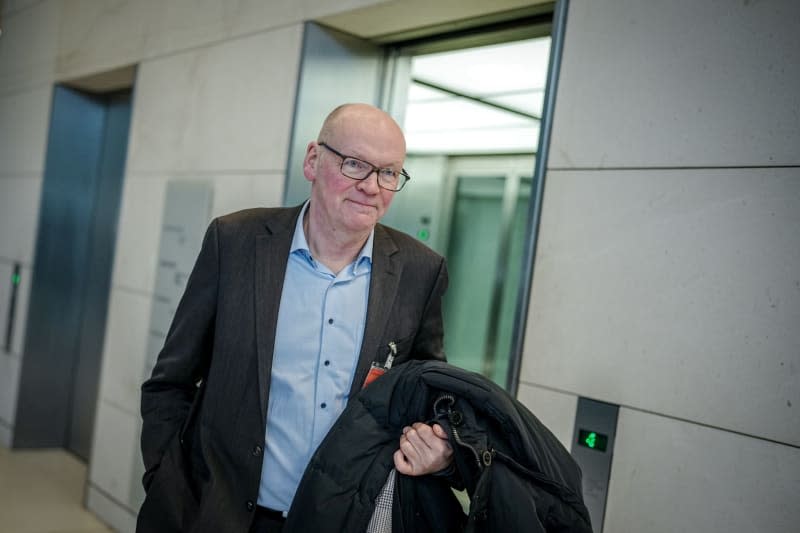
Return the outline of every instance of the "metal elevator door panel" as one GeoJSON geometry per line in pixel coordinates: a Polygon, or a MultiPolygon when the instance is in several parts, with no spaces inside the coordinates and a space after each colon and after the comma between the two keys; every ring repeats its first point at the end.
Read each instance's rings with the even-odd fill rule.
{"type": "Polygon", "coordinates": [[[449,362],[467,369],[484,374],[500,384],[505,384],[516,305],[519,294],[519,285],[526,228],[526,216],[531,188],[531,178],[501,175],[493,177],[458,177],[450,226],[447,252],[450,285],[444,299],[445,347],[449,362]]]}
{"type": "Polygon", "coordinates": [[[130,116],[130,92],[108,96],[92,95],[57,85],[54,91],[30,298],[15,423],[14,447],[65,447],[86,460],[90,451],[114,247],[130,116]]]}
{"type": "Polygon", "coordinates": [[[447,254],[450,283],[444,299],[444,307],[446,352],[451,363],[476,372],[483,372],[487,336],[490,328],[489,313],[493,292],[500,241],[502,202],[505,178],[499,176],[480,178],[459,178],[456,191],[456,199],[450,227],[450,236],[447,254]]]}
{"type": "Polygon", "coordinates": [[[88,459],[91,447],[105,329],[117,228],[119,207],[121,198],[131,112],[131,96],[129,91],[108,97],[105,103],[106,119],[96,185],[96,198],[90,232],[90,244],[86,275],[88,279],[86,285],[72,396],[72,405],[67,447],[79,456],[88,459]]]}
{"type": "Polygon", "coordinates": [[[347,102],[362,102],[378,104],[382,88],[381,79],[385,53],[381,47],[366,40],[309,21],[304,27],[302,57],[295,105],[284,198],[284,205],[291,206],[297,205],[309,197],[311,186],[303,175],[303,162],[309,141],[316,139],[325,116],[337,106],[347,102]]]}
{"type": "Polygon", "coordinates": [[[532,189],[532,177],[521,177],[511,201],[511,212],[507,214],[508,222],[507,236],[505,241],[503,255],[498,257],[498,268],[503,269],[503,278],[499,280],[500,286],[496,288],[497,294],[496,305],[493,311],[496,321],[494,342],[489,345],[492,355],[491,375],[497,384],[506,385],[510,362],[516,313],[520,298],[525,298],[520,293],[523,268],[523,256],[530,231],[528,225],[528,212],[532,189]]]}

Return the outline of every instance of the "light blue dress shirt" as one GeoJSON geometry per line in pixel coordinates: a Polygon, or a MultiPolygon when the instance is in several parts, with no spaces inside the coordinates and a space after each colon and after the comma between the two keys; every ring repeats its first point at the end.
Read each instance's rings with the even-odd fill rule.
{"type": "Polygon", "coordinates": [[[272,367],[263,461],[258,500],[259,505],[282,511],[288,511],[306,466],[314,452],[345,407],[360,352],[365,324],[372,263],[373,231],[355,261],[335,275],[324,265],[313,259],[305,236],[302,222],[309,203],[307,202],[300,214],[295,229],[286,271],[279,310],[272,367]]]}

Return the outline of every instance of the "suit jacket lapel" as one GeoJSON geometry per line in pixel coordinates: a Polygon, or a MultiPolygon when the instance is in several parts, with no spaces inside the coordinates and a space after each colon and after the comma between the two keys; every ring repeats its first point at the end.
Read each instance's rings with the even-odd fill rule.
{"type": "Polygon", "coordinates": [[[369,370],[370,365],[379,352],[381,339],[384,335],[398,288],[403,266],[401,258],[396,255],[398,248],[387,232],[378,224],[375,228],[370,286],[365,329],[356,370],[350,392],[350,397],[354,396],[360,389],[369,370]]]}
{"type": "Polygon", "coordinates": [[[294,228],[302,206],[284,211],[266,221],[266,232],[255,237],[255,315],[256,343],[258,363],[258,377],[260,404],[262,415],[261,419],[265,425],[267,415],[271,370],[280,300],[294,228]]]}

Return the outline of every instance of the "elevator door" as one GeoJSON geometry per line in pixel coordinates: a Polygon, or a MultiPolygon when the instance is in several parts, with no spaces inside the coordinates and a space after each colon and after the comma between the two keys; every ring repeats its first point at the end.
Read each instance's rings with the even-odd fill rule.
{"type": "Polygon", "coordinates": [[[309,197],[311,186],[303,172],[303,162],[309,141],[316,138],[324,118],[334,107],[347,102],[361,102],[377,104],[380,93],[380,74],[383,67],[383,51],[381,47],[367,41],[309,21],[304,26],[302,56],[294,114],[284,197],[284,206],[299,205],[309,197]]]}
{"type": "Polygon", "coordinates": [[[58,85],[54,91],[25,341],[22,363],[14,436],[14,447],[64,447],[86,460],[90,452],[119,207],[131,109],[130,91],[101,96],[88,94],[58,85]]]}
{"type": "Polygon", "coordinates": [[[525,242],[527,213],[531,190],[531,178],[512,174],[492,176],[457,176],[447,251],[450,285],[444,299],[445,346],[449,361],[464,368],[481,373],[502,384],[506,381],[516,307],[518,302],[523,251],[525,242]]]}

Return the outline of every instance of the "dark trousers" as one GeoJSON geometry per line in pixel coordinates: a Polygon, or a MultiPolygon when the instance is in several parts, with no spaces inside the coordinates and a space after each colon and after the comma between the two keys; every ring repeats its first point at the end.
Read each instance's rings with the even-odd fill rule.
{"type": "Polygon", "coordinates": [[[285,520],[281,512],[258,506],[256,509],[254,520],[249,533],[281,533],[282,531],[285,520]]]}

